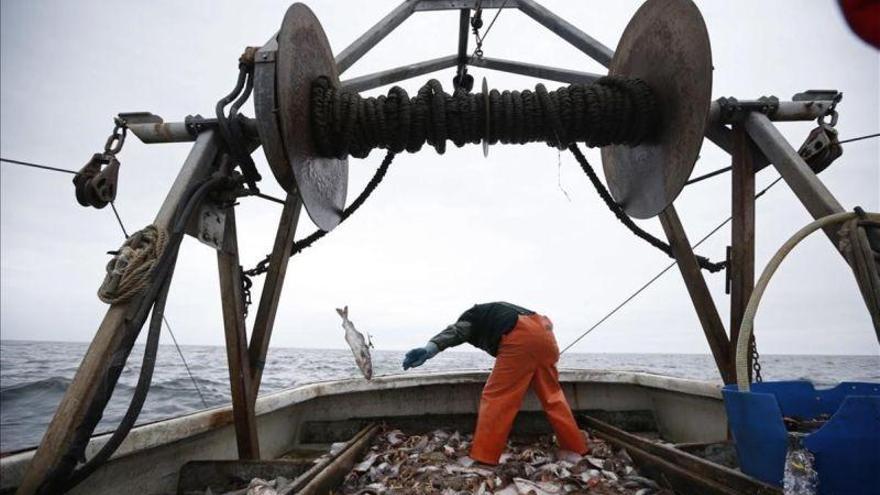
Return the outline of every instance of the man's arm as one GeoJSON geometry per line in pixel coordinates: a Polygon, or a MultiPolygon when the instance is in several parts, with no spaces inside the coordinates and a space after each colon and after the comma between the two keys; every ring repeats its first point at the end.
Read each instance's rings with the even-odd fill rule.
{"type": "Polygon", "coordinates": [[[429,342],[433,343],[438,347],[438,351],[442,351],[450,347],[456,346],[468,341],[473,331],[473,327],[469,321],[460,320],[451,325],[430,339],[429,342]]]}
{"type": "Polygon", "coordinates": [[[433,357],[439,352],[447,348],[459,345],[467,341],[473,330],[472,325],[466,321],[461,320],[451,325],[444,330],[430,339],[428,343],[423,347],[413,349],[406,353],[403,363],[403,369],[407,369],[420,366],[433,357]]]}

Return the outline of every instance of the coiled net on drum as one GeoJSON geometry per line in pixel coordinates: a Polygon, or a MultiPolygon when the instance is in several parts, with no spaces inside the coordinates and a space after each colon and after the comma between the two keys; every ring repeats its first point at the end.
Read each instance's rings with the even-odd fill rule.
{"type": "Polygon", "coordinates": [[[429,80],[412,99],[403,88],[395,86],[386,95],[365,98],[356,93],[337,90],[326,77],[320,77],[312,84],[311,105],[312,132],[318,154],[327,158],[365,157],[375,148],[396,152],[418,152],[426,142],[441,154],[445,152],[447,140],[460,147],[468,143],[513,144],[540,142],[562,149],[573,143],[582,142],[590,146],[603,146],[613,144],[635,145],[651,138],[659,122],[659,106],[653,93],[643,80],[608,76],[588,85],[576,84],[550,91],[541,83],[534,90],[473,93],[460,90],[451,95],[444,92],[438,80],[429,80]]]}

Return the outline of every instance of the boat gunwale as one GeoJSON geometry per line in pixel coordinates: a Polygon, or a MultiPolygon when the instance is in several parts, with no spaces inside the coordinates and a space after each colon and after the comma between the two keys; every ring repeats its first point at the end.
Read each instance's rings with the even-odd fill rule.
{"type": "MultiPolygon", "coordinates": [[[[258,398],[256,405],[256,416],[262,416],[321,397],[384,390],[392,390],[422,386],[485,383],[490,369],[463,369],[462,370],[383,375],[375,377],[369,382],[360,378],[352,378],[314,382],[266,394],[258,398]]],[[[231,403],[174,417],[139,425],[132,430],[111,459],[132,455],[193,437],[232,424],[232,408],[231,403]]],[[[661,375],[644,372],[591,369],[572,369],[560,368],[560,383],[576,383],[585,382],[630,385],[721,400],[722,384],[705,381],[661,375]]],[[[7,454],[0,458],[0,488],[15,486],[20,474],[35,452],[36,446],[29,449],[7,454]]],[[[93,455],[105,444],[112,433],[108,432],[91,438],[86,450],[87,457],[93,455]]]]}

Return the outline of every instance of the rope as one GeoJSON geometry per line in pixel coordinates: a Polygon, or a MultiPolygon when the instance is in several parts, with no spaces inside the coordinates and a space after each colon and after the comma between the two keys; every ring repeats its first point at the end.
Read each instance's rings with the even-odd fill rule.
{"type": "MultiPolygon", "coordinates": [[[[395,152],[389,151],[371,179],[356,199],[346,208],[342,211],[340,223],[344,221],[352,215],[368,198],[374,191],[384,178],[387,171],[395,156],[395,152]]],[[[292,256],[311,246],[314,242],[323,237],[328,232],[321,230],[317,230],[310,235],[303,239],[294,243],[291,250],[291,256],[292,256]]]]}
{"type": "MultiPolygon", "coordinates": [[[[684,185],[689,185],[700,182],[704,180],[724,173],[732,170],[732,166],[727,166],[693,178],[688,180],[684,185]]],[[[837,145],[859,141],[872,138],[880,137],[880,133],[876,133],[838,141],[837,145]]]]}
{"type": "Polygon", "coordinates": [[[699,176],[693,178],[686,181],[684,185],[689,185],[700,182],[706,179],[728,172],[732,170],[732,166],[727,166],[699,176]]]}
{"type": "MultiPolygon", "coordinates": [[[[389,151],[380,165],[364,189],[359,195],[348,207],[343,210],[340,223],[344,221],[352,215],[366,200],[374,191],[384,178],[387,171],[395,156],[395,153],[389,151]]],[[[319,229],[308,236],[292,244],[290,254],[290,258],[311,246],[315,242],[325,236],[328,232],[319,229]]],[[[268,270],[271,255],[267,254],[254,268],[242,271],[242,278],[250,283],[250,277],[261,275],[268,270]]]]}
{"type": "Polygon", "coordinates": [[[98,297],[104,302],[110,304],[116,304],[124,302],[143,291],[151,282],[152,271],[164,251],[168,238],[167,233],[153,225],[149,225],[126,239],[119,251],[113,253],[115,257],[107,264],[107,274],[98,292],[98,297]]]}
{"type": "Polygon", "coordinates": [[[125,227],[117,210],[115,206],[115,201],[110,202],[112,210],[126,240],[129,236],[125,227]]]}
{"type": "MultiPolygon", "coordinates": [[[[787,255],[803,240],[813,232],[827,226],[859,218],[859,213],[853,212],[842,212],[823,217],[812,222],[799,230],[788,240],[779,249],[770,260],[756,283],[744,313],[739,335],[736,344],[736,375],[739,391],[749,392],[750,388],[748,370],[749,343],[752,335],[755,316],[762,297],[773,275],[787,255]]],[[[880,213],[867,213],[863,215],[870,221],[880,222],[880,213]]]]}
{"type": "Polygon", "coordinates": [[[614,144],[638,144],[651,136],[659,121],[659,107],[650,88],[642,80],[604,77],[589,85],[576,84],[549,91],[541,83],[532,91],[491,91],[487,94],[456,91],[453,96],[445,93],[437,80],[432,79],[419,90],[416,97],[410,98],[405,90],[395,85],[386,96],[363,98],[358,93],[339,91],[323,76],[312,84],[312,129],[317,152],[321,156],[343,158],[350,156],[364,158],[376,147],[395,152],[417,152],[426,142],[441,154],[445,152],[447,139],[459,147],[485,140],[489,143],[519,144],[542,142],[561,149],[574,142],[586,142],[590,147],[614,144]]]}
{"type": "Polygon", "coordinates": [[[880,137],[880,133],[873,133],[875,134],[871,134],[857,137],[844,140],[838,142],[838,144],[842,144],[863,140],[873,138],[880,137]]]}
{"type": "Polygon", "coordinates": [[[10,159],[4,158],[0,158],[0,162],[3,162],[30,167],[71,174],[75,175],[79,175],[79,172],[67,169],[58,168],[34,163],[10,159]]]}
{"type": "MultiPolygon", "coordinates": [[[[205,408],[209,407],[207,402],[204,397],[190,369],[182,351],[171,328],[169,321],[163,312],[162,318],[175,346],[185,368],[205,408]]],[[[37,168],[77,175],[79,173],[75,171],[22,161],[0,158],[0,161],[37,168]]],[[[111,207],[119,226],[125,238],[129,237],[127,230],[115,206],[115,202],[111,202],[111,207]]],[[[257,195],[262,197],[263,195],[257,195]]]]}
{"type": "MultiPolygon", "coordinates": [[[[173,332],[169,321],[164,310],[164,302],[161,314],[161,318],[170,336],[183,365],[204,407],[207,409],[209,406],[197,382],[179,345],[173,332]]],[[[127,230],[120,215],[117,210],[114,202],[111,202],[112,210],[117,220],[123,235],[128,238],[127,230]]]]}
{"type": "MultiPolygon", "coordinates": [[[[570,144],[569,149],[575,157],[590,180],[599,195],[618,220],[622,223],[634,234],[659,250],[667,254],[670,258],[674,258],[671,247],[666,243],[637,226],[632,220],[614,200],[576,144],[570,144]]],[[[723,270],[727,266],[727,262],[713,262],[703,256],[695,256],[701,268],[713,273],[723,270]]]]}
{"type": "Polygon", "coordinates": [[[189,366],[172,330],[169,322],[163,310],[162,319],[169,334],[176,348],[177,352],[194,387],[197,392],[204,407],[207,409],[209,406],[189,366]]]}
{"type": "MultiPolygon", "coordinates": [[[[677,262],[672,262],[664,268],[618,305],[562,350],[560,354],[565,352],[603,323],[625,305],[651,285],[670,269],[675,266],[677,262]]],[[[692,250],[698,247],[732,220],[732,215],[718,225],[692,246],[692,250]]],[[[755,195],[756,199],[762,196],[783,178],[779,177],[761,191],[755,195]]]]}

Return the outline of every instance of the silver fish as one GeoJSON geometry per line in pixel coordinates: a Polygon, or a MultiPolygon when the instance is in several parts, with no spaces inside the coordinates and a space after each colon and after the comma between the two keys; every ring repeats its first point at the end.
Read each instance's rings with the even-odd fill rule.
{"type": "Polygon", "coordinates": [[[341,317],[343,321],[342,325],[345,330],[345,338],[352,351],[356,362],[358,366],[367,380],[372,379],[372,366],[369,348],[372,347],[372,343],[368,343],[362,334],[355,328],[353,324],[348,318],[348,305],[341,309],[335,309],[341,317]]]}

